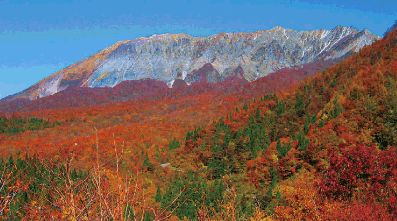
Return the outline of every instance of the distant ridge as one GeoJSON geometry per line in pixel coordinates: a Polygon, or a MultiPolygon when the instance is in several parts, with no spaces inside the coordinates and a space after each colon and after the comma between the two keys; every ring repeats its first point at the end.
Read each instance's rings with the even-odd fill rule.
{"type": "Polygon", "coordinates": [[[248,33],[223,33],[212,35],[208,37],[195,37],[185,34],[159,34],[148,37],[143,37],[132,40],[121,41],[75,64],[65,68],[23,91],[15,95],[7,97],[2,101],[7,101],[22,98],[32,100],[51,95],[70,87],[113,87],[123,81],[129,80],[154,79],[165,83],[172,88],[174,82],[178,82],[178,87],[191,84],[204,77],[209,82],[221,82],[238,72],[241,78],[252,81],[284,68],[298,67],[302,65],[318,61],[335,60],[346,58],[364,46],[370,44],[380,38],[365,29],[361,32],[351,27],[337,27],[331,30],[320,29],[312,31],[296,31],[278,26],[269,30],[265,30],[248,33]]]}

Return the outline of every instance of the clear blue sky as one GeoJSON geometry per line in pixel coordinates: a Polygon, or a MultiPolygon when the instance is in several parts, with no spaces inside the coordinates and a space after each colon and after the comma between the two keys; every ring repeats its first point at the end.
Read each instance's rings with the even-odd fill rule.
{"type": "Polygon", "coordinates": [[[372,0],[350,1],[333,0],[277,1],[250,0],[244,1],[229,0],[223,1],[198,0],[182,1],[177,0],[169,1],[153,0],[141,1],[137,0],[119,1],[101,0],[57,1],[0,0],[0,99],[8,95],[17,93],[65,67],[75,63],[121,40],[130,40],[139,37],[163,33],[185,33],[195,36],[208,36],[212,34],[223,32],[248,32],[271,29],[275,26],[280,26],[296,30],[332,29],[337,26],[351,26],[361,30],[365,28],[382,37],[386,29],[392,25],[396,19],[397,5],[395,0],[377,1],[372,0]]]}

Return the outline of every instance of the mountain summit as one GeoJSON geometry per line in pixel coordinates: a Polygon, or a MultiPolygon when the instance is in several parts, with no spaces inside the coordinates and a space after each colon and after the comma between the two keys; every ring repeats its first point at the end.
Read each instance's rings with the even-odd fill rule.
{"type": "Polygon", "coordinates": [[[228,77],[235,76],[252,81],[283,68],[290,68],[317,61],[342,59],[356,52],[364,46],[370,44],[380,38],[365,29],[361,32],[351,27],[337,27],[331,30],[297,31],[280,27],[276,27],[269,30],[258,31],[251,33],[222,33],[206,37],[195,37],[185,34],[162,34],[139,38],[133,40],[121,41],[75,64],[63,69],[25,90],[13,96],[9,96],[6,100],[12,100],[18,98],[23,98],[32,100],[54,94],[69,87],[113,87],[123,81],[130,80],[138,80],[148,78],[165,82],[171,88],[176,79],[189,85],[196,81],[204,78],[207,82],[221,82],[228,77]]]}

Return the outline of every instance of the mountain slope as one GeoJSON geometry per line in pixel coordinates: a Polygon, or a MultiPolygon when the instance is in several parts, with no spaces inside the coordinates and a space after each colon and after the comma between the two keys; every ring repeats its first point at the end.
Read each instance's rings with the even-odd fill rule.
{"type": "MultiPolygon", "coordinates": [[[[346,60],[318,73],[312,78],[306,78],[299,85],[277,93],[263,93],[261,87],[263,78],[246,85],[248,93],[258,90],[261,97],[250,104],[240,105],[240,98],[233,95],[223,97],[213,93],[204,93],[199,96],[176,96],[169,99],[127,103],[119,106],[91,107],[80,109],[39,111],[30,113],[62,124],[49,128],[25,129],[22,133],[0,134],[1,156],[15,156],[1,162],[11,180],[3,188],[2,196],[9,198],[15,193],[15,204],[10,204],[2,215],[10,219],[36,218],[46,219],[79,218],[70,211],[77,208],[88,220],[107,219],[115,215],[99,206],[106,201],[117,211],[121,220],[126,211],[135,214],[133,218],[185,220],[226,220],[231,217],[241,220],[397,220],[397,210],[397,29],[384,38],[364,48],[346,60]],[[36,157],[22,159],[25,153],[36,157]],[[104,186],[93,185],[101,179],[104,186]],[[218,120],[206,123],[217,116],[218,120]],[[104,192],[108,194],[109,198],[102,197],[104,192]]],[[[205,79],[188,87],[178,83],[180,88],[169,89],[164,82],[146,80],[161,90],[174,90],[182,94],[193,87],[205,90],[205,79]]],[[[132,88],[141,81],[119,83],[117,87],[132,88]]],[[[6,127],[11,127],[20,120],[13,118],[6,120],[6,127]]],[[[294,76],[294,69],[284,69],[285,76],[294,76]]],[[[297,72],[299,80],[306,73],[297,72]]],[[[278,82],[276,75],[268,81],[278,82]]],[[[64,96],[62,92],[50,97],[64,96]]],[[[143,88],[142,93],[152,92],[143,88]]],[[[23,123],[17,126],[26,127],[23,123]]]]}
{"type": "Polygon", "coordinates": [[[32,100],[54,94],[67,88],[74,87],[112,87],[125,80],[136,80],[149,78],[165,82],[170,88],[176,79],[184,80],[188,85],[204,77],[209,82],[220,82],[237,72],[241,72],[241,76],[250,82],[282,68],[288,68],[322,60],[331,60],[343,58],[356,52],[365,45],[371,44],[375,40],[380,38],[365,30],[360,32],[354,28],[338,27],[332,30],[296,31],[279,27],[266,31],[259,31],[251,33],[223,33],[206,37],[194,37],[184,34],[164,34],[140,38],[133,40],[120,42],[76,64],[61,70],[20,93],[4,100],[10,100],[18,98],[23,98],[32,100]]]}
{"type": "MultiPolygon", "coordinates": [[[[171,159],[171,164],[179,168],[190,168],[200,174],[203,179],[222,180],[228,185],[232,185],[236,192],[250,199],[257,207],[254,220],[260,220],[266,217],[271,220],[395,220],[397,216],[396,202],[397,198],[397,75],[397,30],[394,30],[383,39],[369,46],[342,62],[302,82],[298,88],[264,96],[255,102],[237,109],[207,127],[188,132],[183,143],[175,148],[182,154],[175,159],[171,159]]],[[[186,213],[178,218],[189,217],[186,213]]]]}

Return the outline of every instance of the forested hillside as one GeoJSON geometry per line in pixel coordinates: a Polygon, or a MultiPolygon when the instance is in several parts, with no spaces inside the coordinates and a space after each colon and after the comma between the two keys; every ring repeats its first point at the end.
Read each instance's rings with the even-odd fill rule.
{"type": "MultiPolygon", "coordinates": [[[[256,208],[255,219],[262,218],[309,220],[315,219],[336,220],[389,220],[396,219],[396,191],[397,159],[396,138],[397,40],[397,30],[388,34],[386,38],[376,42],[345,61],[301,83],[297,90],[267,95],[253,103],[237,109],[214,124],[187,134],[184,144],[180,147],[181,155],[175,162],[185,162],[205,178],[212,180],[222,179],[224,183],[236,189],[238,193],[256,208]]],[[[246,208],[243,212],[254,211],[246,208]]]]}
{"type": "Polygon", "coordinates": [[[208,102],[205,94],[199,96],[200,100],[193,104],[190,97],[173,104],[172,109],[179,109],[170,115],[160,115],[158,111],[168,111],[170,101],[152,106],[154,101],[142,102],[141,106],[127,105],[123,108],[114,109],[114,113],[104,108],[87,108],[87,115],[66,120],[67,114],[49,117],[53,127],[13,134],[0,134],[0,147],[4,158],[0,165],[3,169],[0,188],[0,214],[2,218],[30,220],[34,219],[107,220],[332,220],[397,220],[397,128],[397,30],[393,30],[383,39],[375,42],[344,61],[301,82],[298,86],[277,93],[263,94],[252,102],[242,105],[237,98],[225,97],[219,101],[230,105],[211,116],[222,116],[211,123],[206,123],[197,107],[216,108],[208,102]],[[64,140],[52,138],[51,142],[42,143],[40,138],[71,125],[81,125],[79,133],[87,133],[85,137],[75,137],[76,130],[63,133],[64,140]],[[194,116],[182,124],[175,121],[179,116],[194,116]],[[106,116],[98,119],[91,117],[106,114],[113,122],[105,122],[106,116]],[[147,121],[138,121],[144,112],[149,117],[147,121]],[[90,121],[96,128],[89,128],[83,121],[90,121]],[[7,145],[19,147],[5,151],[7,145]],[[106,129],[111,123],[112,129],[106,129]]]}

